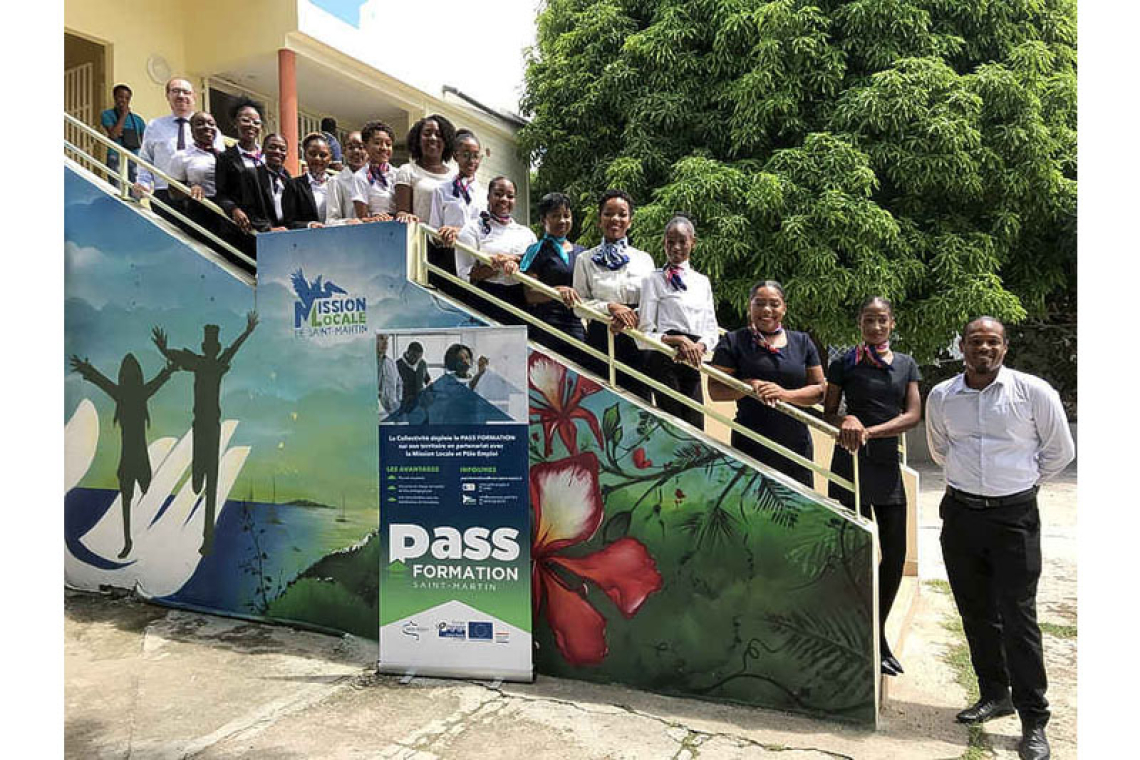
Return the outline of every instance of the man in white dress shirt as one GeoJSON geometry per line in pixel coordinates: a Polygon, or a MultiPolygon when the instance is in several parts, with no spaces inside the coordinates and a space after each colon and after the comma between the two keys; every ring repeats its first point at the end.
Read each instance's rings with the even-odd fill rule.
{"type": "Polygon", "coordinates": [[[1041,635],[1036,616],[1036,589],[1041,570],[1040,525],[1036,496],[1039,483],[1060,473],[1074,459],[1074,445],[1059,395],[1042,379],[1002,366],[1009,344],[1003,324],[992,317],[981,317],[967,324],[960,345],[964,356],[965,372],[932,388],[927,401],[927,435],[932,458],[944,467],[947,489],[939,510],[943,521],[941,541],[948,577],[963,623],[980,692],[980,701],[956,715],[959,722],[973,724],[1018,712],[1022,725],[1019,758],[1041,760],[1051,756],[1044,728],[1049,719],[1041,635]]]}
{"type": "MultiPolygon", "coordinates": [[[[153,119],[146,128],[139,156],[167,174],[173,155],[194,144],[190,126],[190,118],[194,112],[196,100],[192,84],[184,78],[173,78],[165,84],[166,97],[171,108],[171,114],[153,119]]],[[[158,200],[169,204],[171,199],[167,181],[144,167],[140,167],[137,180],[133,187],[133,194],[137,197],[152,193],[158,200]]],[[[226,147],[219,129],[214,135],[214,149],[219,153],[226,147]]],[[[155,210],[164,217],[170,218],[156,203],[155,210]]]]}

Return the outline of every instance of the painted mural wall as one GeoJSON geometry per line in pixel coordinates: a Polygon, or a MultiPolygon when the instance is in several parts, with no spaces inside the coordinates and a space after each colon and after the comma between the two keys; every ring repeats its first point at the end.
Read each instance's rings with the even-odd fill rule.
{"type": "MultiPolygon", "coordinates": [[[[405,280],[406,229],[395,223],[264,235],[259,241],[259,287],[251,289],[67,169],[65,179],[65,565],[69,586],[131,588],[164,604],[301,624],[377,638],[379,577],[376,334],[387,329],[472,326],[480,321],[405,280]],[[362,314],[325,323],[319,300],[360,301],[362,314]]],[[[536,670],[547,674],[873,722],[876,702],[873,546],[869,526],[778,475],[765,472],[533,348],[529,357],[531,545],[536,670]]]]}

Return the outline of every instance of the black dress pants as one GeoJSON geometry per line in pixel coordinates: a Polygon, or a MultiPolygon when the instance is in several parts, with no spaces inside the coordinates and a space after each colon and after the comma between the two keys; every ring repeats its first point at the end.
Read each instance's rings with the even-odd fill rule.
{"type": "Polygon", "coordinates": [[[1040,631],[1036,615],[1036,589],[1041,570],[1040,525],[1036,496],[1018,504],[985,508],[971,508],[948,491],[941,502],[940,515],[943,520],[941,543],[950,584],[962,621],[982,697],[1004,698],[1012,685],[1012,700],[1024,724],[1045,725],[1050,715],[1045,695],[1047,684],[1040,631]]]}
{"type": "MultiPolygon", "coordinates": [[[[880,629],[880,654],[883,659],[892,655],[885,634],[887,619],[901,584],[905,564],[906,548],[906,504],[892,504],[884,505],[874,504],[873,509],[876,522],[881,553],[878,586],[880,629]]],[[[871,518],[872,505],[861,500],[860,510],[864,517],[871,518]]]]}
{"type": "MultiPolygon", "coordinates": [[[[646,373],[659,382],[682,395],[703,404],[703,395],[700,372],[692,366],[675,361],[661,352],[653,351],[648,354],[646,373]]],[[[702,412],[691,408],[665,394],[654,392],[656,407],[689,423],[698,429],[703,430],[704,416],[702,412]]]]}

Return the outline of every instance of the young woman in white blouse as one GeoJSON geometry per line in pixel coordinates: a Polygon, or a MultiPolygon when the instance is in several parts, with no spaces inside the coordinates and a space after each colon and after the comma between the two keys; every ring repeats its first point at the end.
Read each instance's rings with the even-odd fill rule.
{"type": "MultiPolygon", "coordinates": [[[[429,240],[427,256],[430,263],[452,274],[456,273],[454,243],[459,233],[468,222],[478,218],[486,209],[487,194],[475,178],[482,160],[481,145],[471,130],[461,129],[456,134],[453,146],[458,172],[451,182],[439,184],[432,193],[428,223],[440,232],[436,241],[429,240]]],[[[429,271],[429,282],[443,291],[459,297],[461,288],[429,271]]]]}
{"type": "MultiPolygon", "coordinates": [[[[588,344],[603,352],[608,350],[607,328],[615,333],[614,349],[617,360],[639,371],[644,369],[644,353],[632,338],[622,333],[626,328],[637,327],[642,283],[656,269],[651,255],[628,245],[627,233],[632,221],[634,208],[631,197],[622,190],[611,189],[604,193],[599,203],[599,222],[603,235],[602,244],[580,254],[574,263],[573,286],[585,305],[609,314],[612,319],[610,325],[591,319],[587,326],[586,338],[588,344]]],[[[646,400],[650,400],[650,389],[642,382],[623,372],[618,372],[618,384],[646,400]]],[[[605,363],[591,358],[590,369],[604,377],[609,376],[605,363]]]]}
{"type": "MultiPolygon", "coordinates": [[[[710,280],[692,268],[689,260],[696,241],[695,228],[690,220],[680,215],[670,220],[665,229],[664,242],[667,264],[645,280],[642,287],[639,330],[677,350],[673,359],[658,351],[649,352],[647,370],[655,379],[675,391],[703,404],[703,395],[699,369],[705,355],[718,343],[718,329],[710,280]]],[[[699,429],[703,429],[704,414],[666,395],[655,392],[656,406],[688,422],[699,429]]]]}
{"type": "Polygon", "coordinates": [[[449,183],[455,178],[456,171],[450,164],[456,132],[455,128],[448,119],[437,114],[432,114],[416,122],[409,131],[407,138],[407,146],[412,160],[397,170],[395,180],[395,219],[402,221],[430,220],[432,194],[438,185],[449,183]]]}
{"type": "Polygon", "coordinates": [[[357,173],[368,164],[368,155],[361,132],[355,131],[347,134],[343,147],[342,154],[345,166],[328,182],[325,225],[332,226],[362,223],[358,217],[352,200],[357,191],[357,173]]]}
{"type": "Polygon", "coordinates": [[[395,172],[390,165],[394,141],[394,130],[382,121],[369,121],[362,127],[361,134],[369,162],[355,174],[356,188],[352,201],[358,218],[366,222],[392,220],[395,209],[395,172]]]}
{"type": "MultiPolygon", "coordinates": [[[[510,179],[501,176],[493,179],[489,186],[487,202],[488,210],[475,219],[467,223],[457,238],[458,242],[492,256],[493,262],[490,266],[480,262],[460,248],[456,248],[456,264],[457,276],[476,285],[489,294],[521,309],[525,307],[522,285],[514,281],[511,275],[518,271],[519,262],[527,248],[536,242],[536,237],[530,229],[515,222],[511,216],[516,203],[516,191],[514,183],[510,179]]],[[[462,299],[481,311],[490,318],[503,324],[518,324],[522,321],[507,311],[468,292],[462,299]]]]}

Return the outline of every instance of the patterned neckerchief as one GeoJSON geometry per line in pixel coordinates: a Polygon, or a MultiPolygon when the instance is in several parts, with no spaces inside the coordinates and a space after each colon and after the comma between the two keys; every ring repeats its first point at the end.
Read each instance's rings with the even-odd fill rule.
{"type": "Polygon", "coordinates": [[[615,242],[603,241],[599,248],[598,252],[591,257],[593,262],[599,266],[603,266],[612,271],[616,271],[622,268],[630,261],[630,256],[623,251],[629,245],[625,237],[615,242]]]}

